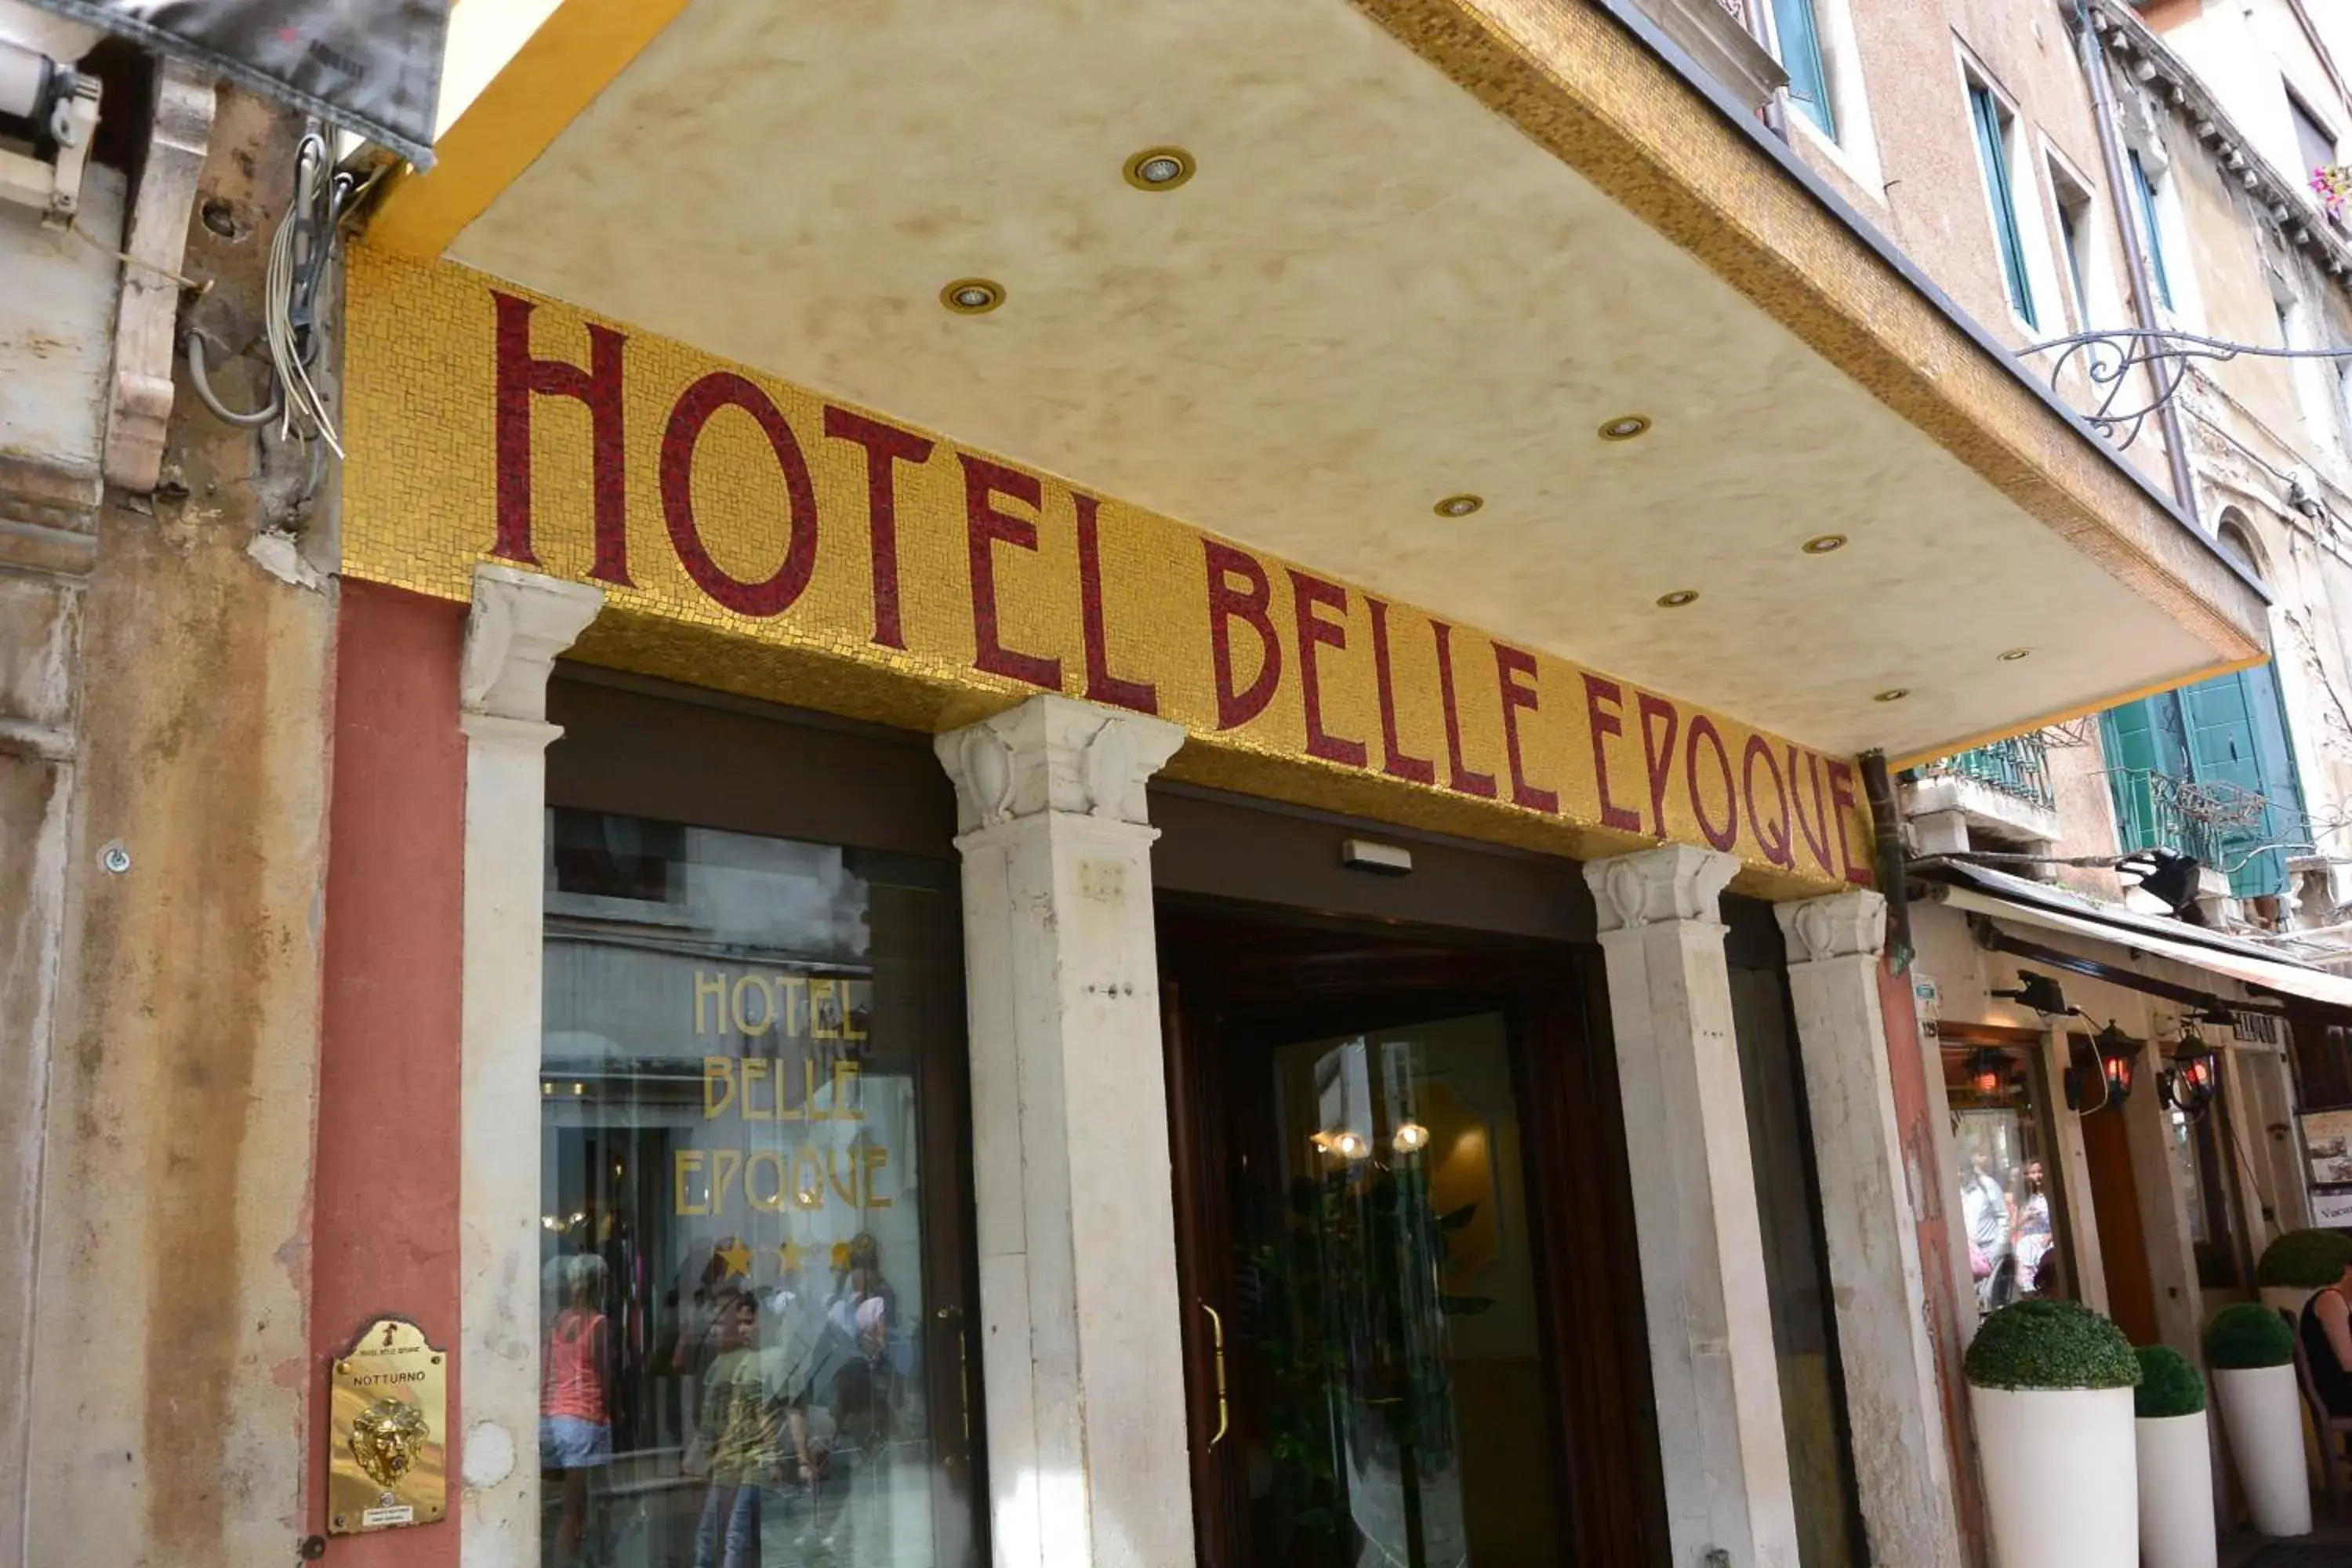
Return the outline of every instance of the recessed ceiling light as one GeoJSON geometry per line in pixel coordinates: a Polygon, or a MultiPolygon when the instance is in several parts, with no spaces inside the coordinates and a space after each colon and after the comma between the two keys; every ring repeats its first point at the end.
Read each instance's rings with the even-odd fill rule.
{"type": "Polygon", "coordinates": [[[1801,548],[1807,554],[1824,554],[1843,548],[1849,542],[1848,536],[1832,533],[1814,537],[1806,541],[1801,548]]]}
{"type": "Polygon", "coordinates": [[[1475,494],[1461,493],[1444,498],[1435,504],[1433,510],[1436,515],[1451,519],[1466,517],[1479,510],[1484,506],[1483,498],[1475,494]]]}
{"type": "Polygon", "coordinates": [[[1670,608],[1683,607],[1696,602],[1701,596],[1696,590],[1684,589],[1670,592],[1660,596],[1655,602],[1660,607],[1670,608]]]}
{"type": "Polygon", "coordinates": [[[1652,421],[1646,416],[1636,415],[1625,415],[1608,420],[1599,427],[1599,435],[1602,439],[1610,441],[1627,441],[1637,437],[1651,430],[1652,421]]]}
{"type": "Polygon", "coordinates": [[[1138,189],[1158,192],[1175,189],[1188,182],[1196,171],[1196,162],[1191,154],[1181,148],[1162,146],[1148,149],[1135,154],[1127,161],[1123,173],[1127,183],[1138,189]]]}
{"type": "Polygon", "coordinates": [[[2029,647],[2015,647],[2005,650],[1997,656],[2000,661],[2011,662],[2021,660],[2029,657],[2033,650],[2029,647]]]}
{"type": "Polygon", "coordinates": [[[987,279],[971,278],[955,280],[942,289],[940,297],[942,304],[956,314],[975,315],[992,311],[1003,303],[1006,292],[1002,285],[987,279]]]}
{"type": "Polygon", "coordinates": [[[1902,700],[1910,695],[1908,689],[1894,688],[1874,694],[1874,700],[1884,703],[1888,703],[1902,700]]]}

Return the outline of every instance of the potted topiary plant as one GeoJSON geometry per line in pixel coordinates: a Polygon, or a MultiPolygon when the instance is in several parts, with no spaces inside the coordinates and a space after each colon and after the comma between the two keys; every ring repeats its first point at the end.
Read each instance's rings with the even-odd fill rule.
{"type": "Polygon", "coordinates": [[[2336,1283],[2347,1265],[2352,1263],[2352,1237],[2332,1229],[2304,1229],[2284,1232],[2265,1248],[2257,1267],[2257,1281],[2263,1304],[2295,1320],[2314,1292],[2336,1283]]]}
{"type": "Polygon", "coordinates": [[[2218,1548],[2213,1504],[2205,1385],[2195,1366],[2180,1353],[2163,1345],[2137,1350],[2143,1376],[2135,1395],[2139,1529],[2144,1568],[2215,1568],[2218,1548]]]}
{"type": "Polygon", "coordinates": [[[2274,1310],[2256,1303],[2241,1303],[2224,1308],[2207,1328],[2205,1350],[2224,1427],[2258,1534],[2273,1537],[2301,1536],[2313,1526],[2294,1352],[2294,1331],[2274,1310]]]}
{"type": "Polygon", "coordinates": [[[2142,1379],[2141,1365],[2122,1332],[2109,1320],[2075,1302],[2031,1299],[2002,1308],[1983,1320],[1964,1362],[1978,1434],[1996,1559],[2006,1568],[2135,1568],[2140,1563],[2133,1391],[2142,1379]]]}

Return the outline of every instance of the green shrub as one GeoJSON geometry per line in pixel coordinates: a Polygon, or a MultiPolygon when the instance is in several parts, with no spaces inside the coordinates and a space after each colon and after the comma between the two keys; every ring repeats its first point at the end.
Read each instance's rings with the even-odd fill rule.
{"type": "Polygon", "coordinates": [[[2257,1369],[2288,1364],[2293,1361],[2294,1333],[2279,1312],[2257,1303],[2242,1303],[2226,1307],[2213,1318],[2206,1331],[2205,1347],[2208,1363],[2216,1371],[2257,1369]]]}
{"type": "Polygon", "coordinates": [[[2109,1320],[2074,1301],[2031,1299],[2004,1307],[1985,1319],[1968,1352],[1964,1367],[1969,1384],[1995,1389],[2089,1390],[2133,1387],[2141,1383],[2141,1366],[2124,1334],[2109,1320]]]}
{"type": "Polygon", "coordinates": [[[2189,1360],[2169,1347],[2158,1345],[2138,1349],[2136,1352],[2143,1375],[2135,1395],[2135,1415],[2140,1418],[2173,1417],[2200,1413],[2206,1406],[2206,1392],[2202,1378],[2189,1360]]]}
{"type": "Polygon", "coordinates": [[[2257,1267],[2257,1283],[2263,1287],[2316,1289],[2336,1284],[2347,1266],[2352,1266],[2352,1237],[2333,1230],[2302,1229],[2284,1232],[2265,1249],[2257,1267]]]}

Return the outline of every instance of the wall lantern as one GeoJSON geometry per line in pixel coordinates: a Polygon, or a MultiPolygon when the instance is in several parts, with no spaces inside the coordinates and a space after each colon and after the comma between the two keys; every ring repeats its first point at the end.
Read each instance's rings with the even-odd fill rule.
{"type": "Polygon", "coordinates": [[[2119,1109],[2131,1092],[2138,1045],[2112,1021],[2091,1039],[2089,1060],[2077,1052],[2077,1065],[2068,1067],[2065,1076],[2065,1095],[2070,1109],[2083,1115],[2107,1109],[2119,1109]]]}
{"type": "Polygon", "coordinates": [[[2193,1123],[2204,1119],[2219,1091],[2219,1056],[2190,1026],[2184,1026],[2179,1046],[2160,1078],[2160,1089],[2166,1103],[2193,1123]]]}
{"type": "Polygon", "coordinates": [[[2001,1053],[1990,1047],[1980,1047],[1970,1054],[1967,1066],[1968,1085],[1979,1096],[1990,1097],[2000,1094],[2005,1086],[2008,1076],[2008,1061],[2001,1053]]]}

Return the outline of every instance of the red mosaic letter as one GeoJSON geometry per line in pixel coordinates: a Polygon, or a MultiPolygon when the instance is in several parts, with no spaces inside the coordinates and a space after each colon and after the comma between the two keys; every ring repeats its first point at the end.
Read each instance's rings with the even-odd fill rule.
{"type": "Polygon", "coordinates": [[[864,448],[866,471],[874,618],[873,644],[903,649],[906,646],[901,621],[896,542],[896,464],[919,465],[928,460],[936,443],[904,429],[838,406],[827,405],[824,417],[826,436],[853,442],[864,448]]]}
{"type": "Polygon", "coordinates": [[[1703,713],[1693,717],[1688,725],[1685,756],[1685,767],[1689,800],[1699,828],[1709,844],[1718,850],[1730,850],[1738,838],[1739,801],[1728,752],[1714,721],[1703,713]],[[1722,783],[1726,816],[1721,827],[1709,820],[1699,783],[1698,753],[1702,740],[1712,748],[1722,783]]]}
{"type": "Polygon", "coordinates": [[[1424,784],[1434,784],[1434,762],[1408,754],[1402,749],[1399,739],[1387,619],[1388,605],[1367,595],[1366,601],[1370,612],[1371,641],[1383,746],[1383,771],[1389,775],[1424,784]]]}
{"type": "Polygon", "coordinates": [[[1622,734],[1622,705],[1623,693],[1620,685],[1588,670],[1583,676],[1588,709],[1588,725],[1592,752],[1601,816],[1603,826],[1624,831],[1638,831],[1641,824],[1638,813],[1613,803],[1610,785],[1605,738],[1622,734]]]}
{"type": "Polygon", "coordinates": [[[1751,733],[1743,750],[1742,784],[1748,824],[1753,835],[1769,863],[1785,868],[1793,868],[1789,796],[1777,759],[1765,737],[1751,733]],[[1759,810],[1756,787],[1756,764],[1760,758],[1769,773],[1773,794],[1779,797],[1779,818],[1769,823],[1759,810]]]}
{"type": "Polygon", "coordinates": [[[987,672],[1007,676],[1049,690],[1062,689],[1060,659],[1007,648],[1002,644],[994,574],[994,547],[1000,542],[1034,552],[1039,546],[1036,522],[1000,510],[994,503],[999,495],[1024,501],[1034,510],[1042,510],[1042,485],[1036,478],[968,454],[960,454],[965,476],[969,564],[976,652],[974,667],[987,672]]]}
{"type": "Polygon", "coordinates": [[[1854,864],[1852,853],[1852,836],[1848,828],[1849,818],[1853,815],[1857,804],[1853,786],[1853,770],[1847,763],[1832,760],[1827,763],[1833,829],[1843,867],[1844,879],[1851,884],[1866,887],[1872,885],[1873,876],[1868,868],[1854,864]]]}
{"type": "Polygon", "coordinates": [[[1365,766],[1369,757],[1365,742],[1327,733],[1322,722],[1318,648],[1321,646],[1344,650],[1346,643],[1345,623],[1324,619],[1319,611],[1331,608],[1345,614],[1348,599],[1345,588],[1291,568],[1299,669],[1307,754],[1355,767],[1365,766]]]}
{"type": "Polygon", "coordinates": [[[1664,804],[1670,784],[1675,740],[1680,722],[1678,710],[1670,700],[1643,692],[1636,700],[1640,716],[1654,836],[1663,842],[1668,836],[1664,816],[1664,804]],[[1657,730],[1655,720],[1664,720],[1663,734],[1657,730]]]}
{"type": "Polygon", "coordinates": [[[1281,647],[1270,619],[1270,584],[1263,566],[1245,552],[1213,540],[1204,540],[1209,614],[1220,730],[1230,730],[1255,718],[1268,706],[1277,689],[1281,673],[1281,647]],[[1234,689],[1230,624],[1237,619],[1248,625],[1257,635],[1261,652],[1258,672],[1246,690],[1234,689]]]}
{"type": "Polygon", "coordinates": [[[1154,685],[1116,677],[1108,669],[1098,542],[1098,504],[1096,498],[1074,491],[1081,595],[1082,630],[1087,673],[1086,698],[1151,715],[1159,712],[1154,685]]]}
{"type": "Polygon", "coordinates": [[[1514,804],[1533,810],[1557,815],[1559,802],[1556,792],[1529,785],[1524,774],[1517,717],[1521,709],[1531,713],[1538,710],[1538,698],[1534,683],[1538,667],[1536,659],[1527,652],[1496,642],[1495,648],[1503,723],[1514,804]]]}
{"type": "Polygon", "coordinates": [[[1460,793],[1493,799],[1498,794],[1495,775],[1469,771],[1464,756],[1453,668],[1450,624],[1433,620],[1443,710],[1448,747],[1450,787],[1460,793]]]}
{"type": "Polygon", "coordinates": [[[530,348],[532,302],[493,290],[496,317],[494,405],[497,533],[493,553],[501,559],[539,565],[532,537],[531,458],[531,400],[534,395],[570,397],[583,403],[590,414],[593,544],[593,579],[618,585],[634,585],[627,566],[624,363],[625,335],[609,328],[589,324],[590,368],[533,357],[530,348]]]}
{"type": "Polygon", "coordinates": [[[691,384],[673,407],[662,442],[659,468],[660,490],[667,531],[681,565],[699,587],[721,605],[747,616],[770,617],[790,607],[806,589],[814,567],[818,540],[818,515],[810,475],[793,433],[772,400],[754,384],[734,372],[714,372],[691,384]],[[750,583],[731,576],[712,559],[698,532],[693,507],[692,475],[695,454],[704,427],[719,410],[732,405],[749,414],[767,438],[784,480],[788,512],[787,535],[781,563],[770,578],[750,583]]]}

